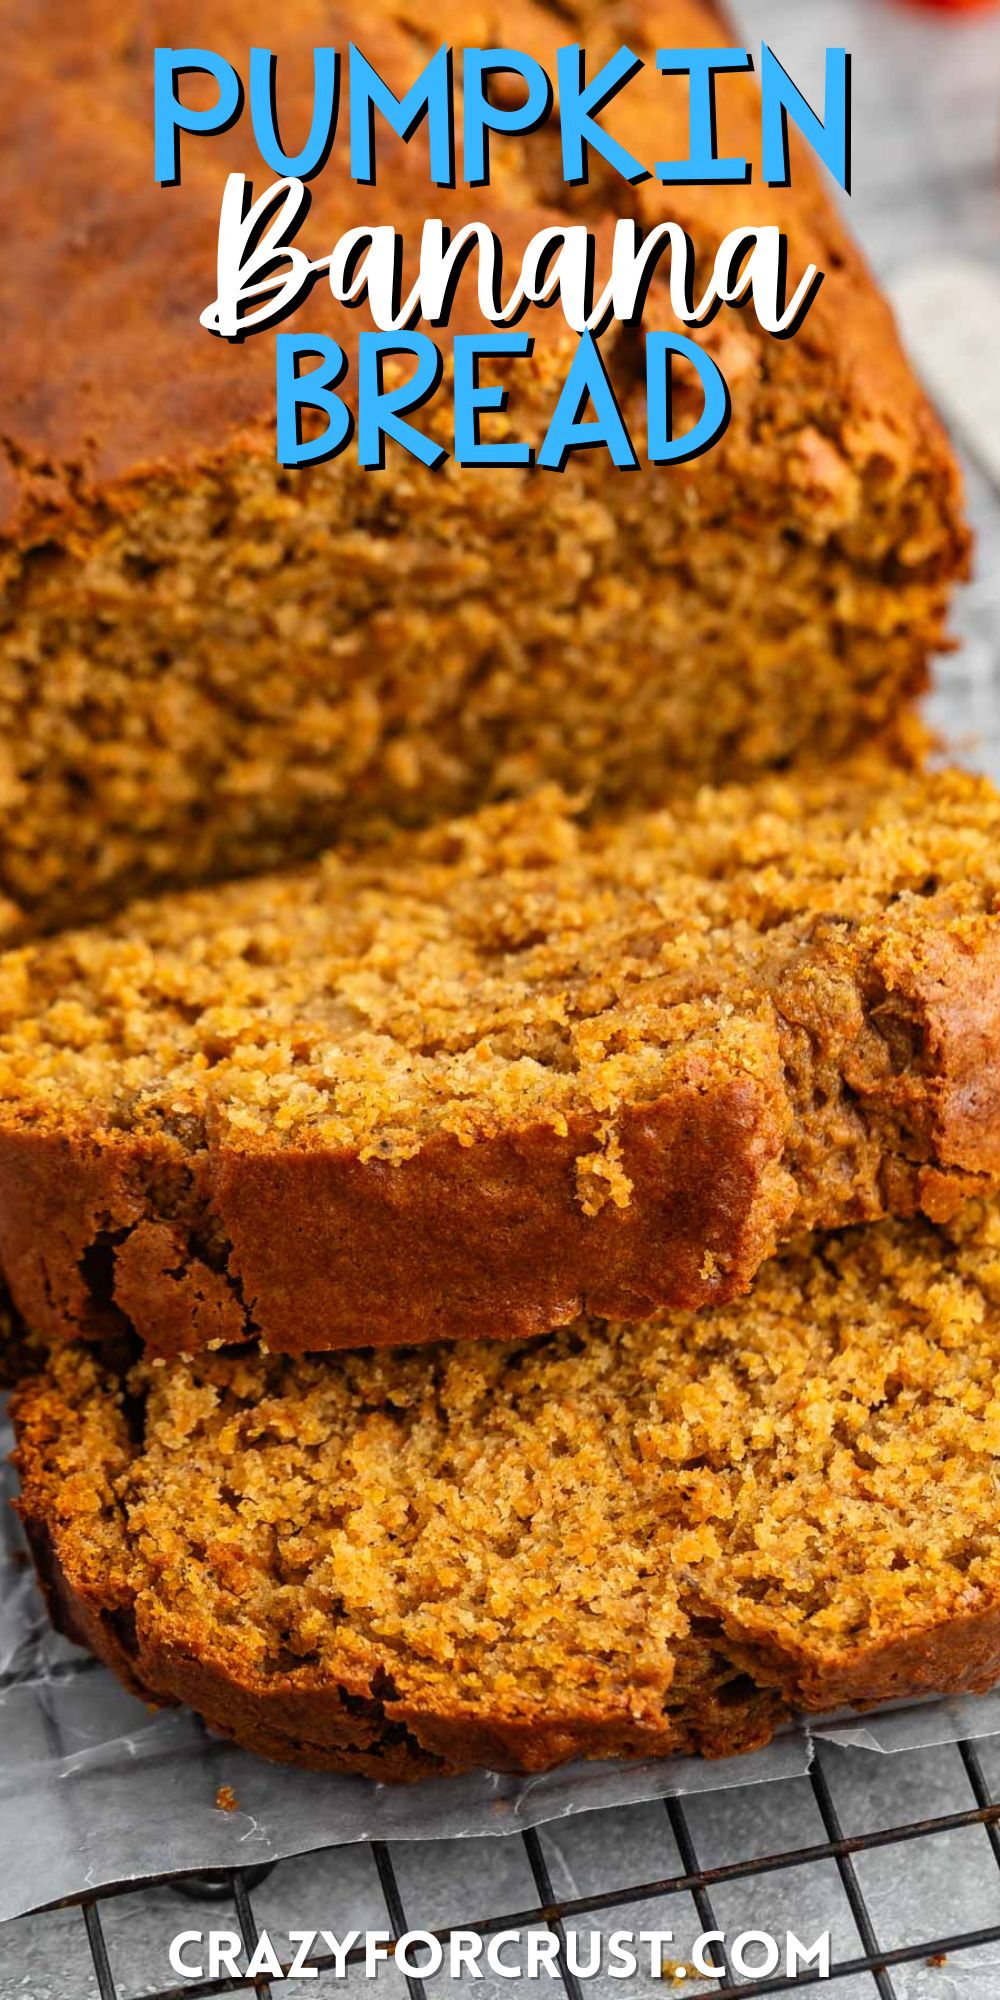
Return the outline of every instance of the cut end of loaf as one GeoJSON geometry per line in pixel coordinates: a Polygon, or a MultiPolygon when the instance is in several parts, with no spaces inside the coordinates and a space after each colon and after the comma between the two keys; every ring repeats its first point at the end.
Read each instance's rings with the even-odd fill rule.
{"type": "MultiPolygon", "coordinates": [[[[731,386],[733,420],[718,445],[692,463],[625,478],[601,452],[577,455],[563,473],[446,467],[433,475],[396,450],[377,476],[343,460],[290,472],[275,463],[273,349],[267,333],[230,346],[198,328],[216,281],[219,190],[228,171],[260,177],[248,116],[206,147],[190,139],[178,187],[154,185],[135,90],[159,39],[185,41],[184,6],[121,4],[112,46],[99,0],[37,0],[29,20],[9,22],[0,182],[11,189],[10,273],[0,287],[13,326],[0,385],[0,923],[7,938],[99,916],[151,886],[252,872],[345,838],[368,838],[559,781],[606,809],[884,740],[904,744],[969,546],[956,461],[900,348],[890,315],[796,134],[791,187],[765,187],[759,169],[760,101],[754,77],[726,77],[726,143],[754,164],[754,223],[785,232],[793,271],[814,264],[825,278],[795,339],[772,340],[747,308],[723,311],[697,334],[731,386]],[[117,310],[109,314],[105,276],[80,247],[101,237],[109,189],[119,218],[117,310]],[[48,200],[33,210],[13,198],[39,148],[46,156],[48,200]],[[47,396],[38,396],[36,327],[46,333],[47,396]],[[39,51],[55,45],[64,59],[41,87],[39,51]],[[80,325],[98,329],[81,365],[80,325]]],[[[555,122],[529,135],[493,135],[491,186],[433,190],[434,208],[452,229],[481,214],[513,254],[544,221],[591,228],[603,271],[618,216],[646,229],[663,220],[664,190],[655,180],[631,188],[595,157],[588,185],[567,190],[555,122]]],[[[629,86],[630,141],[648,160],[686,155],[686,94],[656,73],[656,49],[725,37],[714,9],[680,0],[520,11],[520,44],[547,65],[572,19],[596,69],[625,39],[644,64],[629,86]]],[[[403,233],[411,261],[431,186],[423,125],[407,145],[380,130],[378,187],[355,186],[338,151],[314,181],[306,237],[315,255],[379,213],[403,233]]],[[[205,6],[204,34],[241,73],[255,40],[277,54],[283,128],[309,130],[313,107],[308,46],[331,29],[314,0],[294,0],[277,23],[269,0],[245,0],[240,10],[205,6]]],[[[511,429],[538,447],[577,343],[558,309],[529,315],[535,354],[506,368],[511,429]]],[[[742,187],[671,186],[670,212],[693,241],[702,291],[721,241],[746,219],[742,187]]],[[[427,55],[419,29],[395,7],[373,8],[379,70],[392,90],[408,90],[427,55]]],[[[641,438],[641,338],[622,325],[603,341],[625,418],[641,438]]],[[[482,331],[471,266],[450,317],[453,330],[482,331]]],[[[678,365],[678,436],[698,411],[691,370],[678,365]]],[[[646,323],[672,327],[665,266],[651,291],[646,323]]],[[[338,324],[351,385],[363,304],[338,324]]],[[[436,11],[441,35],[459,46],[469,23],[458,6],[436,11]]],[[[421,416],[451,444],[447,404],[421,416]]]]}

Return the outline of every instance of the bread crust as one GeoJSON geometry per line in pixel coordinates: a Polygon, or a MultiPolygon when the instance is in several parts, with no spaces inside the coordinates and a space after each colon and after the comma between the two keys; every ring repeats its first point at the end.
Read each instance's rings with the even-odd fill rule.
{"type": "MultiPolygon", "coordinates": [[[[120,6],[110,48],[102,0],[43,0],[29,20],[13,5],[3,8],[8,60],[0,144],[0,175],[16,182],[26,157],[46,157],[46,200],[35,215],[20,214],[10,272],[0,279],[0,298],[16,289],[17,323],[47,325],[48,395],[37,395],[37,358],[32,339],[12,340],[0,392],[0,532],[22,539],[98,506],[127,511],[134,487],[165,472],[273,450],[273,363],[266,338],[233,345],[199,332],[198,316],[213,295],[219,199],[226,172],[243,170],[262,188],[266,177],[245,113],[228,135],[184,141],[180,186],[160,189],[152,179],[145,88],[154,45],[181,45],[191,23],[176,0],[120,6]],[[117,268],[93,259],[89,237],[114,202],[117,268]],[[79,329],[82,311],[103,329],[81,366],[79,329]],[[59,50],[62,90],[40,87],[50,50],[59,50]],[[151,314],[135,302],[165,295],[167,304],[151,314]],[[94,126],[91,92],[102,91],[102,119],[94,126]],[[119,311],[109,309],[108,294],[117,286],[119,311]]],[[[792,133],[793,185],[770,189],[759,181],[759,100],[752,80],[726,82],[726,144],[755,163],[752,219],[788,230],[799,269],[812,260],[836,281],[820,288],[804,339],[773,346],[772,368],[826,393],[856,437],[882,425],[885,449],[958,492],[954,457],[896,338],[892,315],[824,190],[808,148],[792,133]]],[[[492,185],[477,190],[435,188],[429,177],[423,132],[406,147],[381,127],[376,184],[360,189],[350,181],[341,134],[327,169],[314,182],[308,237],[322,255],[346,228],[389,221],[412,233],[429,211],[453,221],[485,214],[512,250],[544,222],[566,218],[547,202],[543,155],[536,154],[532,204],[498,152],[492,185]]],[[[641,0],[638,7],[573,0],[569,12],[595,66],[623,40],[642,51],[648,67],[623,98],[629,144],[649,160],[687,150],[685,93],[656,76],[653,54],[666,38],[678,46],[714,45],[733,33],[717,5],[687,0],[641,0]]],[[[358,26],[350,7],[298,0],[279,27],[264,0],[234,10],[218,1],[203,25],[207,41],[245,75],[248,49],[257,41],[277,51],[282,126],[308,130],[312,108],[311,45],[347,47],[358,26]]],[[[405,9],[374,6],[367,10],[363,48],[393,90],[409,88],[427,53],[405,9]]],[[[566,10],[514,0],[504,26],[511,45],[532,52],[550,67],[567,31],[566,10]]],[[[670,186],[669,211],[714,246],[733,226],[733,190],[670,186]]],[[[635,188],[595,176],[583,213],[606,236],[610,216],[634,203],[643,223],[661,219],[665,196],[656,181],[635,188]]],[[[439,38],[461,47],[468,19],[453,0],[436,17],[439,38]]],[[[353,361],[360,329],[372,323],[363,307],[338,319],[337,338],[353,361]]],[[[555,329],[554,316],[534,313],[529,321],[543,351],[574,344],[555,329]]],[[[461,287],[451,322],[460,331],[481,325],[461,287]]],[[[966,539],[956,513],[952,526],[957,551],[966,539]]],[[[352,367],[342,391],[349,401],[356,390],[352,367]]]]}
{"type": "Polygon", "coordinates": [[[150,1198],[170,1154],[145,1141],[111,1147],[21,1131],[0,1136],[0,1247],[12,1289],[43,1338],[106,1334],[122,1313],[158,1355],[261,1335],[270,1347],[289,1352],[347,1346],[535,1333],[574,1318],[581,1309],[641,1316],[664,1290],[679,1304],[744,1290],[791,1211],[792,1186],[779,1161],[787,1118],[776,1073],[763,1084],[748,1077],[686,1087],[658,1103],[629,1111],[621,1122],[622,1161],[634,1184],[629,1207],[586,1216],[577,1197],[575,1163],[596,1141],[597,1121],[576,1120],[565,1136],[539,1125],[465,1148],[451,1138],[428,1144],[414,1159],[388,1166],[347,1155],[303,1150],[210,1154],[192,1162],[191,1212],[210,1217],[231,1246],[225,1277],[209,1269],[191,1248],[190,1232],[151,1211],[150,1198]],[[99,1241],[112,1244],[113,1279],[104,1299],[87,1280],[88,1258],[99,1241]]]}
{"type": "Polygon", "coordinates": [[[627,1202],[587,1213],[580,1199],[577,1164],[601,1146],[602,1120],[575,1115],[561,1134],[541,1123],[464,1144],[440,1134],[409,1159],[388,1163],[343,1150],[212,1141],[193,1153],[169,1136],[76,1128],[67,1120],[27,1123],[0,1112],[0,1260],[17,1307],[41,1339],[56,1341],[132,1329],[154,1354],[168,1356],[257,1337],[273,1350],[293,1353],[362,1345],[417,1344],[444,1338],[525,1337],[588,1314],[636,1320],[657,1309],[721,1304],[745,1292],[760,1265],[796,1227],[835,1227],[889,1213],[949,1218],[964,1197],[1000,1175],[1000,926],[984,916],[961,936],[926,933],[915,952],[885,938],[851,975],[851,1000],[839,1022],[828,1012],[821,954],[777,996],[811,1044],[824,1036],[877,1158],[853,1179],[832,1156],[842,1134],[794,1130],[792,1090],[774,1023],[762,1022],[754,1043],[754,1071],[700,1061],[657,1102],[626,1107],[614,1119],[620,1163],[632,1186],[627,1202]]]}

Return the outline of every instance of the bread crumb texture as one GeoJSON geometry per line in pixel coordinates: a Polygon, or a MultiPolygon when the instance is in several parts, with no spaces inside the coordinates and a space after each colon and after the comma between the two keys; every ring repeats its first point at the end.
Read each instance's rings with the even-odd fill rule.
{"type": "Polygon", "coordinates": [[[625,1316],[732,1296],[790,1232],[918,1209],[940,1216],[1000,1169],[1000,798],[986,782],[957,773],[910,777],[864,762],[837,772],[703,791],[687,806],[587,826],[554,790],[353,855],[332,852],[304,870],[136,904],[103,930],[77,930],[0,957],[0,1251],[18,1307],[42,1334],[109,1331],[107,1307],[173,1352],[255,1334],[279,1348],[547,1330],[586,1309],[625,1316]]]}
{"type": "Polygon", "coordinates": [[[972,1202],[948,1228],[897,1222],[798,1243],[762,1270],[750,1298],[733,1306],[628,1325],[586,1320],[539,1340],[281,1359],[249,1351],[117,1371],[93,1349],[67,1347],[15,1399],[22,1509],[57,1615],[148,1696],[191,1699],[213,1724],[271,1755],[401,1777],[484,1762],[534,1770],[572,1755],[722,1753],[763,1742],[788,1711],[987,1686],[1000,1670],[1000,1544],[996,1533],[1000,1436],[1000,1211],[972,1202]]]}
{"type": "Polygon", "coordinates": [[[335,850],[304,870],[138,903],[103,929],[79,930],[0,956],[0,1125],[171,1135],[191,1152],[205,1145],[350,1148],[363,1160],[402,1161],[442,1131],[463,1142],[541,1117],[559,1131],[570,1113],[596,1113],[603,1141],[579,1172],[615,1203],[629,1200],[614,1145],[613,1117],[623,1104],[656,1099],[673,1070],[696,1050],[708,1068],[724,1053],[751,1075],[765,1063],[775,1027],[795,1044],[791,997],[803,1008],[813,983],[815,1038],[828,1009],[831,1038],[866,1032],[857,975],[878,946],[887,946],[879,1023],[891,1034],[892,994],[939,937],[968,942],[970,957],[992,935],[1000,874],[1000,797],[986,781],[956,773],[908,778],[867,761],[823,775],[704,790],[688,806],[586,826],[556,790],[352,856],[335,850]]]}

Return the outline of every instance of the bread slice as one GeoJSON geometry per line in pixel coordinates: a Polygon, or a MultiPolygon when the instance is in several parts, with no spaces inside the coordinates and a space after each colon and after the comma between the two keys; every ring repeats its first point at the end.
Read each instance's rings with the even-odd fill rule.
{"type": "Polygon", "coordinates": [[[733,1297],[789,1233],[920,1210],[943,1217],[1000,1166],[1000,796],[984,781],[957,774],[906,778],[865,763],[826,777],[705,791],[688,807],[582,827],[563,798],[549,793],[351,856],[333,852],[306,870],[137,904],[104,930],[69,933],[0,957],[0,1262],[25,1320],[48,1340],[134,1327],[161,1355],[254,1338],[282,1350],[540,1333],[585,1311],[624,1317],[733,1297]]]}
{"type": "MultiPolygon", "coordinates": [[[[554,779],[604,800],[658,802],[667,786],[753,773],[809,750],[831,756],[894,729],[924,679],[968,545],[954,457],[901,352],[890,314],[794,132],[790,188],[765,187],[759,169],[760,106],[754,77],[724,74],[717,85],[720,151],[752,162],[752,186],[626,185],[593,153],[588,186],[566,188],[556,121],[527,137],[494,138],[490,186],[440,189],[430,181],[425,122],[404,147],[377,118],[377,181],[371,188],[350,181],[346,110],[298,242],[318,259],[351,227],[392,224],[404,236],[408,290],[425,217],[488,223],[505,245],[505,292],[536,229],[573,221],[595,232],[597,284],[606,285],[614,222],[678,220],[695,244],[700,298],[722,238],[749,223],[786,231],[790,289],[814,262],[825,278],[799,334],[781,341],[762,332],[751,309],[725,310],[697,336],[716,357],[732,392],[733,420],[721,444],[690,464],[621,475],[604,452],[576,453],[563,473],[423,467],[390,444],[385,473],[363,472],[349,453],[317,467],[286,472],[275,461],[273,337],[268,330],[231,345],[199,327],[215,292],[219,205],[228,172],[246,172],[259,195],[270,184],[245,113],[227,135],[182,141],[180,186],[154,185],[149,97],[154,47],[189,44],[192,10],[180,0],[36,0],[3,8],[0,176],[9,223],[0,294],[6,340],[0,394],[0,929],[15,935],[100,914],[146,886],[256,870],[393,821],[429,821],[554,779]],[[40,158],[46,162],[44,195],[19,199],[40,158]]],[[[246,72],[252,45],[275,51],[278,129],[293,148],[312,127],[312,48],[358,41],[388,86],[403,95],[436,47],[495,32],[455,0],[427,9],[408,0],[369,0],[363,16],[320,0],[200,0],[199,40],[246,72]]],[[[605,119],[644,163],[688,157],[688,85],[657,73],[654,52],[739,39],[703,0],[507,0],[501,40],[554,68],[559,47],[584,44],[590,76],[624,42],[646,65],[605,119]]],[[[558,308],[528,316],[534,356],[504,366],[513,434],[540,444],[578,340],[558,308]]],[[[332,332],[349,358],[343,395],[353,400],[365,310],[340,311],[322,284],[284,330],[332,332]]],[[[616,327],[601,344],[630,431],[644,448],[644,382],[635,328],[616,327]]],[[[472,269],[458,290],[450,331],[483,333],[472,269]]],[[[678,435],[701,408],[691,369],[677,365],[678,435]]],[[[643,325],[672,328],[665,274],[652,287],[643,325]]],[[[447,378],[425,421],[451,443],[447,378]]]]}
{"type": "Polygon", "coordinates": [[[526,1344],[481,1343],[283,1360],[251,1350],[116,1373],[85,1346],[62,1349],[15,1401],[22,1512],[56,1621],[148,1699],[189,1701],[216,1727],[269,1756],[396,1779],[477,1765],[537,1771],[572,1756],[727,1754],[761,1744],[790,1713],[986,1689],[1000,1673],[1000,1553],[996,1501],[1000,1446],[1000,1210],[974,1203],[948,1229],[898,1221],[801,1244],[761,1271],[750,1299],[727,1308],[627,1325],[589,1321],[526,1344]]]}

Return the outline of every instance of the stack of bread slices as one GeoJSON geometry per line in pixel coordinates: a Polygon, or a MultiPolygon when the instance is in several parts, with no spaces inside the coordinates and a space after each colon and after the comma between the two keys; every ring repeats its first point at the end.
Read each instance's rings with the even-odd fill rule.
{"type": "MultiPolygon", "coordinates": [[[[134,77],[145,43],[185,40],[177,6],[125,7],[114,48],[48,0],[14,39],[0,146],[9,169],[49,115],[47,187],[8,263],[45,329],[55,402],[40,411],[27,346],[5,371],[0,624],[0,1255],[25,1374],[14,1395],[21,1510],[53,1618],[147,1700],[191,1702],[211,1725],[270,1756],[390,1779],[486,1766],[534,1771],[575,1756],[721,1755],[762,1744],[789,1714],[988,1687],[1000,1673],[1000,797],[985,780],[929,766],[913,709],[966,548],[956,469],[873,286],[806,161],[758,202],[828,274],[799,336],[775,343],[746,314],[722,313],[708,331],[734,389],[730,431],[702,461],[630,480],[584,456],[561,474],[277,469],[263,343],[197,345],[199,287],[211,282],[209,171],[193,166],[174,204],[150,186],[134,77]],[[116,312],[86,257],[110,185],[128,222],[132,281],[116,312]],[[38,245],[63,227],[79,273],[67,304],[38,245]],[[41,95],[30,88],[54,36],[74,43],[41,95]],[[87,112],[98,61],[105,122],[87,112]]],[[[728,39],[705,0],[513,2],[507,39],[550,60],[572,14],[596,58],[625,38],[647,53],[655,96],[636,100],[660,153],[683,155],[654,50],[728,39]]],[[[555,199],[531,140],[506,141],[483,201],[501,230],[555,199]]],[[[738,222],[742,189],[675,189],[696,247],[738,222]]],[[[379,71],[401,92],[419,44],[399,9],[372,12],[379,71]]],[[[522,423],[539,423],[566,331],[541,315],[522,423]]],[[[749,157],[758,120],[751,80],[726,78],[727,112],[749,157]]],[[[328,10],[294,0],[285,30],[302,47],[330,39],[328,10]]],[[[230,11],[211,4],[202,38],[236,60],[230,11]]],[[[238,33],[270,46],[273,10],[251,0],[238,33]]],[[[595,182],[578,201],[605,223],[621,194],[595,182]]],[[[400,145],[393,200],[417,204],[410,154],[400,145]]],[[[462,10],[443,4],[434,35],[462,42],[462,10]]],[[[236,126],[225,164],[249,172],[250,137],[236,126]]]]}

